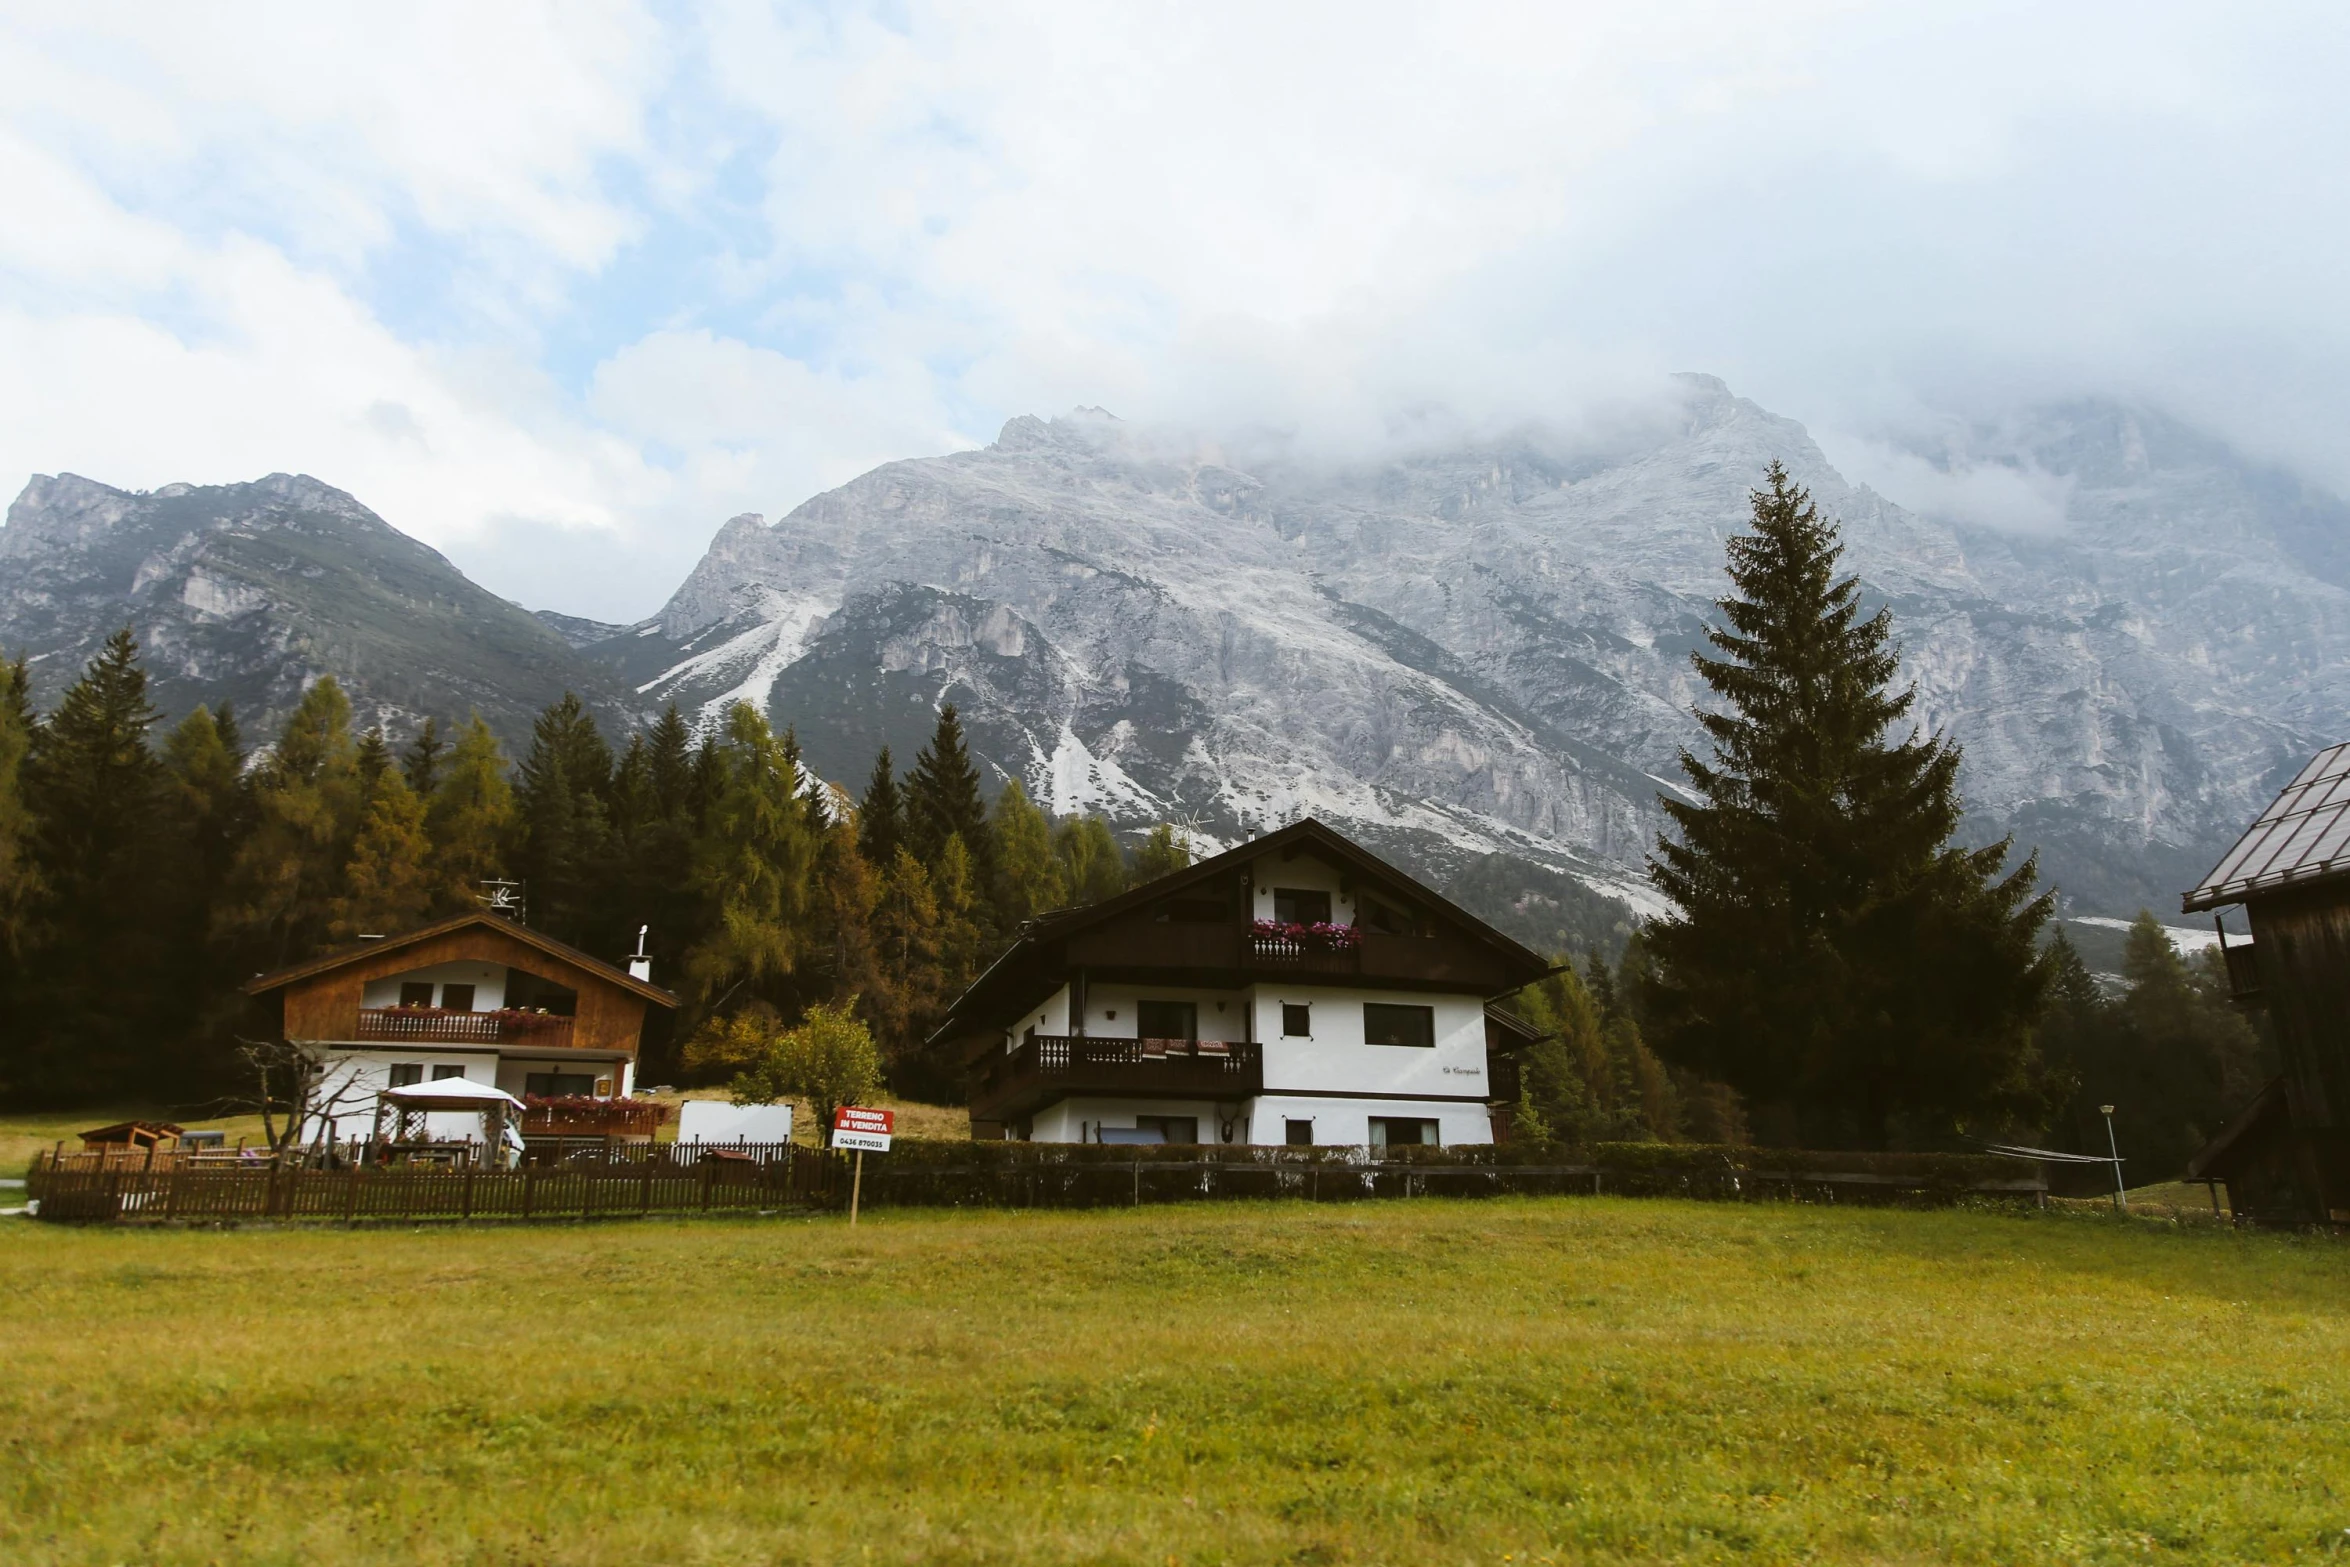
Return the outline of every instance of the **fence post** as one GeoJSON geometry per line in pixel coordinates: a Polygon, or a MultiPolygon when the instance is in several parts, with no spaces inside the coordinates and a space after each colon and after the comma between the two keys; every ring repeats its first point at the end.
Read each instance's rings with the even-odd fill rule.
{"type": "Polygon", "coordinates": [[[461,1219],[469,1222],[472,1210],[476,1169],[469,1163],[466,1167],[461,1198],[461,1219]]]}
{"type": "Polygon", "coordinates": [[[712,1177],[715,1167],[713,1162],[700,1157],[698,1150],[695,1162],[700,1181],[701,1193],[700,1207],[703,1212],[708,1212],[712,1204],[712,1177]]]}
{"type": "Polygon", "coordinates": [[[649,1215],[653,1173],[652,1146],[648,1144],[645,1149],[642,1164],[643,1173],[640,1191],[640,1217],[649,1215]]]}

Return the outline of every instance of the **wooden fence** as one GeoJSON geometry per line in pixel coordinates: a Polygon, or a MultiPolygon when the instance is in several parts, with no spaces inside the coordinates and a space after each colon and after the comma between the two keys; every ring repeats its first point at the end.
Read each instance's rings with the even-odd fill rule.
{"type": "Polygon", "coordinates": [[[340,1222],[485,1219],[566,1220],[734,1210],[764,1211],[829,1206],[845,1191],[838,1157],[817,1150],[782,1144],[710,1146],[690,1145],[593,1150],[556,1164],[507,1169],[345,1161],[343,1168],[258,1162],[140,1164],[44,1154],[28,1172],[27,1197],[39,1201],[38,1217],[67,1222],[145,1222],[268,1219],[340,1222]]]}
{"type": "MultiPolygon", "coordinates": [[[[1102,1149],[1059,1150],[999,1143],[992,1159],[961,1158],[939,1144],[866,1159],[862,1199],[866,1206],[1079,1208],[1244,1199],[1344,1202],[1389,1198],[1607,1194],[1928,1206],[1974,1197],[2039,1199],[2048,1186],[2032,1168],[1979,1160],[1970,1168],[1878,1171],[1756,1167],[1724,1161],[1514,1163],[1372,1158],[1367,1150],[1215,1149],[1180,1158],[1173,1149],[1119,1159],[1102,1149]]],[[[702,1212],[831,1208],[846,1201],[846,1158],[794,1145],[705,1146],[689,1144],[601,1148],[517,1170],[351,1162],[340,1168],[129,1161],[65,1153],[36,1160],[27,1187],[42,1219],[139,1223],[260,1219],[336,1222],[507,1219],[553,1221],[702,1212]]]]}

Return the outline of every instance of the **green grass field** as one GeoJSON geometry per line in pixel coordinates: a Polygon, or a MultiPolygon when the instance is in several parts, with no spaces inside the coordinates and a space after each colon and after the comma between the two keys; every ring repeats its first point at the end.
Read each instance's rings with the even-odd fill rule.
{"type": "Polygon", "coordinates": [[[2322,1556],[2350,1544],[2350,1254],[2336,1243],[2097,1218],[1568,1199],[1160,1208],[1092,1213],[883,1213],[853,1232],[836,1218],[472,1230],[152,1232],[0,1225],[11,1325],[0,1337],[0,1559],[10,1563],[1537,1562],[2243,1562],[2322,1556]]]}

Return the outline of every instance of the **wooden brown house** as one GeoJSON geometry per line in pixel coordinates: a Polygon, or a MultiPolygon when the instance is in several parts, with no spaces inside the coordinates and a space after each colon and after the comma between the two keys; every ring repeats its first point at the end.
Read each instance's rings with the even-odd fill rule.
{"type": "Polygon", "coordinates": [[[332,1083],[339,1099],[330,1136],[359,1135],[373,1119],[375,1090],[463,1077],[523,1097],[612,1099],[629,1095],[649,1008],[674,1009],[675,995],[630,972],[496,914],[474,910],[380,939],[367,940],[251,980],[243,987],[265,1011],[265,1025],[283,1037],[317,1043],[339,1064],[332,1083]]]}
{"type": "Polygon", "coordinates": [[[2284,1072],[2233,1117],[2189,1164],[2193,1178],[2225,1180],[2238,1217],[2274,1223],[2350,1223],[2350,743],[2319,753],[2265,810],[2201,884],[2182,899],[2185,912],[2211,912],[2221,929],[2231,987],[2240,1002],[2265,1008],[2273,1024],[2284,1072]],[[2250,940],[2229,938],[2224,912],[2240,907],[2250,940]]]}

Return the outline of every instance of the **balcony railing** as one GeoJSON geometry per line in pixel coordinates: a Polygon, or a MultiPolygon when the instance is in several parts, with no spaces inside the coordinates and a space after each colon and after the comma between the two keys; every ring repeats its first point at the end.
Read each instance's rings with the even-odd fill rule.
{"type": "Polygon", "coordinates": [[[1317,938],[1253,931],[1244,935],[1244,957],[1250,967],[1276,970],[1283,973],[1352,976],[1362,973],[1362,954],[1360,944],[1339,944],[1317,938]]]}
{"type": "Polygon", "coordinates": [[[1031,1036],[1009,1053],[990,1059],[980,1071],[973,1096],[973,1116],[995,1121],[1019,1116],[1072,1093],[1096,1093],[1132,1096],[1228,1099],[1257,1094],[1263,1085],[1261,1047],[1251,1043],[1152,1039],[1112,1039],[1064,1036],[1031,1036]]]}
{"type": "Polygon", "coordinates": [[[475,1012],[415,1007],[363,1009],[358,1014],[356,1038],[363,1041],[390,1041],[422,1043],[525,1043],[562,1048],[571,1045],[574,1018],[514,1010],[475,1012]]]}
{"type": "Polygon", "coordinates": [[[553,1097],[529,1095],[519,1129],[525,1138],[604,1137],[649,1141],[669,1116],[669,1106],[655,1101],[634,1099],[599,1099],[573,1096],[553,1097]]]}

